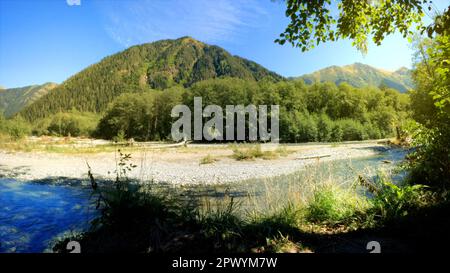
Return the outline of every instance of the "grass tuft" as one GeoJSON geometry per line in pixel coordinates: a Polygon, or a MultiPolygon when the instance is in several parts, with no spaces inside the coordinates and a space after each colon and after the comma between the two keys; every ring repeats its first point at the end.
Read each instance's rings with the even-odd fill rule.
{"type": "Polygon", "coordinates": [[[207,155],[200,160],[200,163],[201,165],[206,164],[210,164],[214,163],[219,160],[218,159],[214,157],[209,154],[207,155]]]}

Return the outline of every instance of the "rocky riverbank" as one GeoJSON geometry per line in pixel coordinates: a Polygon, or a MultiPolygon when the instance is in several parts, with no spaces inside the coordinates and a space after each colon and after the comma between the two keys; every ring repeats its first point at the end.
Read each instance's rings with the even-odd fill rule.
{"type": "MultiPolygon", "coordinates": [[[[251,161],[237,161],[231,157],[232,150],[223,145],[191,145],[186,148],[156,149],[138,149],[132,152],[131,162],[138,166],[129,173],[129,177],[143,182],[150,181],[183,184],[207,184],[239,181],[254,178],[271,177],[294,172],[309,164],[313,164],[319,160],[326,161],[371,156],[390,148],[376,142],[356,142],[341,144],[295,144],[283,146],[290,152],[285,156],[268,160],[258,159],[251,161]],[[212,156],[217,160],[211,164],[200,164],[201,160],[208,155],[212,156]],[[316,156],[326,156],[321,158],[310,158],[316,156]]],[[[91,166],[93,174],[100,178],[113,178],[118,158],[118,153],[76,154],[53,153],[43,152],[20,152],[0,151],[0,176],[11,177],[22,180],[33,180],[62,178],[79,179],[86,179],[88,170],[87,163],[91,166]]],[[[271,149],[271,147],[262,145],[263,149],[271,149]]]]}

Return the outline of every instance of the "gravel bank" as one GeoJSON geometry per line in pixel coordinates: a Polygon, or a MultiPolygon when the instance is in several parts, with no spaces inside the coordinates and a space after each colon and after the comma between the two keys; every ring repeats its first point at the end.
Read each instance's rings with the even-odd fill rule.
{"type": "MultiPolygon", "coordinates": [[[[220,149],[214,150],[214,146],[203,147],[199,145],[187,150],[172,149],[139,151],[132,154],[132,162],[138,166],[129,173],[130,177],[144,182],[149,181],[177,183],[195,183],[199,184],[233,182],[252,178],[271,177],[294,172],[309,164],[313,164],[318,159],[297,159],[304,157],[322,155],[331,155],[320,159],[322,161],[363,157],[374,155],[388,148],[382,144],[364,142],[338,145],[321,144],[313,145],[289,145],[287,150],[292,151],[288,156],[271,160],[237,161],[229,157],[232,152],[228,149],[220,149]],[[200,165],[200,159],[207,155],[211,155],[219,158],[215,163],[200,165]]],[[[87,179],[87,161],[91,167],[95,176],[105,178],[113,178],[116,164],[116,153],[109,153],[78,155],[74,155],[51,153],[33,153],[0,151],[0,177],[12,177],[23,180],[51,179],[56,178],[87,179]]]]}

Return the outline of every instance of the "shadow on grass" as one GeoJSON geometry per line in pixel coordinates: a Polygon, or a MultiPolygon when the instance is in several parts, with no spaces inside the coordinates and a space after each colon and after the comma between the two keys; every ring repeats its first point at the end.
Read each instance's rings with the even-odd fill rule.
{"type": "Polygon", "coordinates": [[[340,231],[339,227],[326,227],[320,232],[309,231],[304,228],[300,229],[296,223],[296,216],[288,213],[281,213],[252,220],[245,220],[236,214],[236,206],[232,199],[223,206],[215,206],[208,204],[202,207],[197,198],[179,200],[167,193],[151,194],[128,189],[120,198],[115,193],[108,197],[108,205],[101,209],[101,217],[93,222],[91,230],[82,234],[60,240],[52,249],[56,252],[66,252],[66,244],[73,239],[81,243],[83,253],[189,253],[193,254],[220,253],[281,252],[351,253],[368,253],[367,242],[374,241],[380,242],[382,253],[412,253],[445,251],[449,241],[450,219],[448,218],[450,207],[448,202],[422,209],[403,217],[397,218],[385,223],[380,228],[363,228],[352,231],[340,231]],[[276,246],[276,244],[286,244],[286,242],[294,245],[286,248],[276,246]]]}

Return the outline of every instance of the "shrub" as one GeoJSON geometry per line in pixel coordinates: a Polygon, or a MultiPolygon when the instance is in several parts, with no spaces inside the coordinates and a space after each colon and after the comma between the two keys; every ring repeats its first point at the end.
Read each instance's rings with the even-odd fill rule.
{"type": "Polygon", "coordinates": [[[343,137],[343,131],[340,125],[336,123],[335,123],[331,131],[330,138],[331,141],[338,142],[342,141],[343,137]]]}
{"type": "Polygon", "coordinates": [[[279,148],[274,151],[262,151],[260,143],[255,145],[242,145],[240,148],[238,145],[232,146],[233,153],[232,157],[237,160],[239,161],[244,160],[253,160],[257,158],[261,158],[265,160],[275,159],[279,157],[280,156],[286,156],[288,152],[285,148],[279,148]]]}
{"type": "Polygon", "coordinates": [[[44,118],[46,119],[41,119],[34,122],[32,130],[32,134],[36,136],[38,136],[49,135],[50,133],[48,129],[49,125],[50,127],[51,118],[44,118]]]}
{"type": "Polygon", "coordinates": [[[380,186],[374,197],[371,201],[373,205],[372,211],[383,220],[386,221],[406,216],[413,211],[415,211],[427,202],[427,196],[425,191],[426,187],[425,185],[412,185],[398,186],[382,177],[381,176],[380,186]]]}
{"type": "Polygon", "coordinates": [[[232,157],[237,160],[239,161],[244,160],[253,160],[253,159],[262,157],[264,154],[261,149],[261,147],[258,143],[257,145],[247,145],[240,148],[236,145],[233,149],[233,153],[232,157]]]}
{"type": "Polygon", "coordinates": [[[367,206],[366,200],[358,196],[357,193],[352,191],[343,189],[337,186],[326,185],[317,188],[314,192],[312,199],[308,202],[306,218],[313,223],[330,225],[345,224],[349,224],[355,220],[355,219],[367,206]]]}
{"type": "Polygon", "coordinates": [[[317,129],[318,133],[317,138],[318,141],[325,142],[330,141],[331,137],[332,129],[332,122],[330,118],[325,114],[321,114],[319,117],[317,124],[317,129]]]}
{"type": "Polygon", "coordinates": [[[114,137],[111,139],[115,142],[120,143],[124,142],[126,138],[125,133],[123,130],[118,130],[120,131],[116,134],[118,135],[114,137]]]}
{"type": "Polygon", "coordinates": [[[339,121],[341,128],[342,126],[343,134],[343,140],[347,141],[358,140],[363,140],[368,138],[363,126],[359,121],[347,119],[345,120],[341,120],[339,121]]]}
{"type": "Polygon", "coordinates": [[[92,134],[96,126],[98,121],[98,117],[94,114],[90,113],[82,113],[75,111],[71,112],[65,113],[59,113],[54,116],[51,120],[48,126],[48,133],[60,136],[88,136],[92,134]]]}
{"type": "Polygon", "coordinates": [[[3,132],[10,136],[13,140],[17,140],[31,134],[31,128],[29,123],[19,116],[18,116],[13,119],[5,120],[7,119],[0,118],[0,132],[3,132]]]}
{"type": "Polygon", "coordinates": [[[112,139],[117,136],[122,130],[126,139],[133,138],[137,140],[156,140],[163,139],[170,135],[171,131],[171,124],[172,120],[171,113],[172,107],[181,103],[182,89],[174,87],[163,91],[152,90],[152,91],[140,93],[127,93],[123,94],[114,100],[110,105],[105,114],[101,119],[95,133],[96,136],[108,139],[112,139]]]}
{"type": "Polygon", "coordinates": [[[374,125],[370,123],[366,123],[365,125],[364,123],[364,129],[365,133],[369,139],[379,139],[383,137],[383,135],[380,129],[374,125]]]}
{"type": "Polygon", "coordinates": [[[317,140],[318,131],[317,124],[315,120],[312,116],[308,115],[302,115],[300,118],[298,126],[299,126],[299,132],[296,140],[300,142],[312,142],[317,140]]]}

